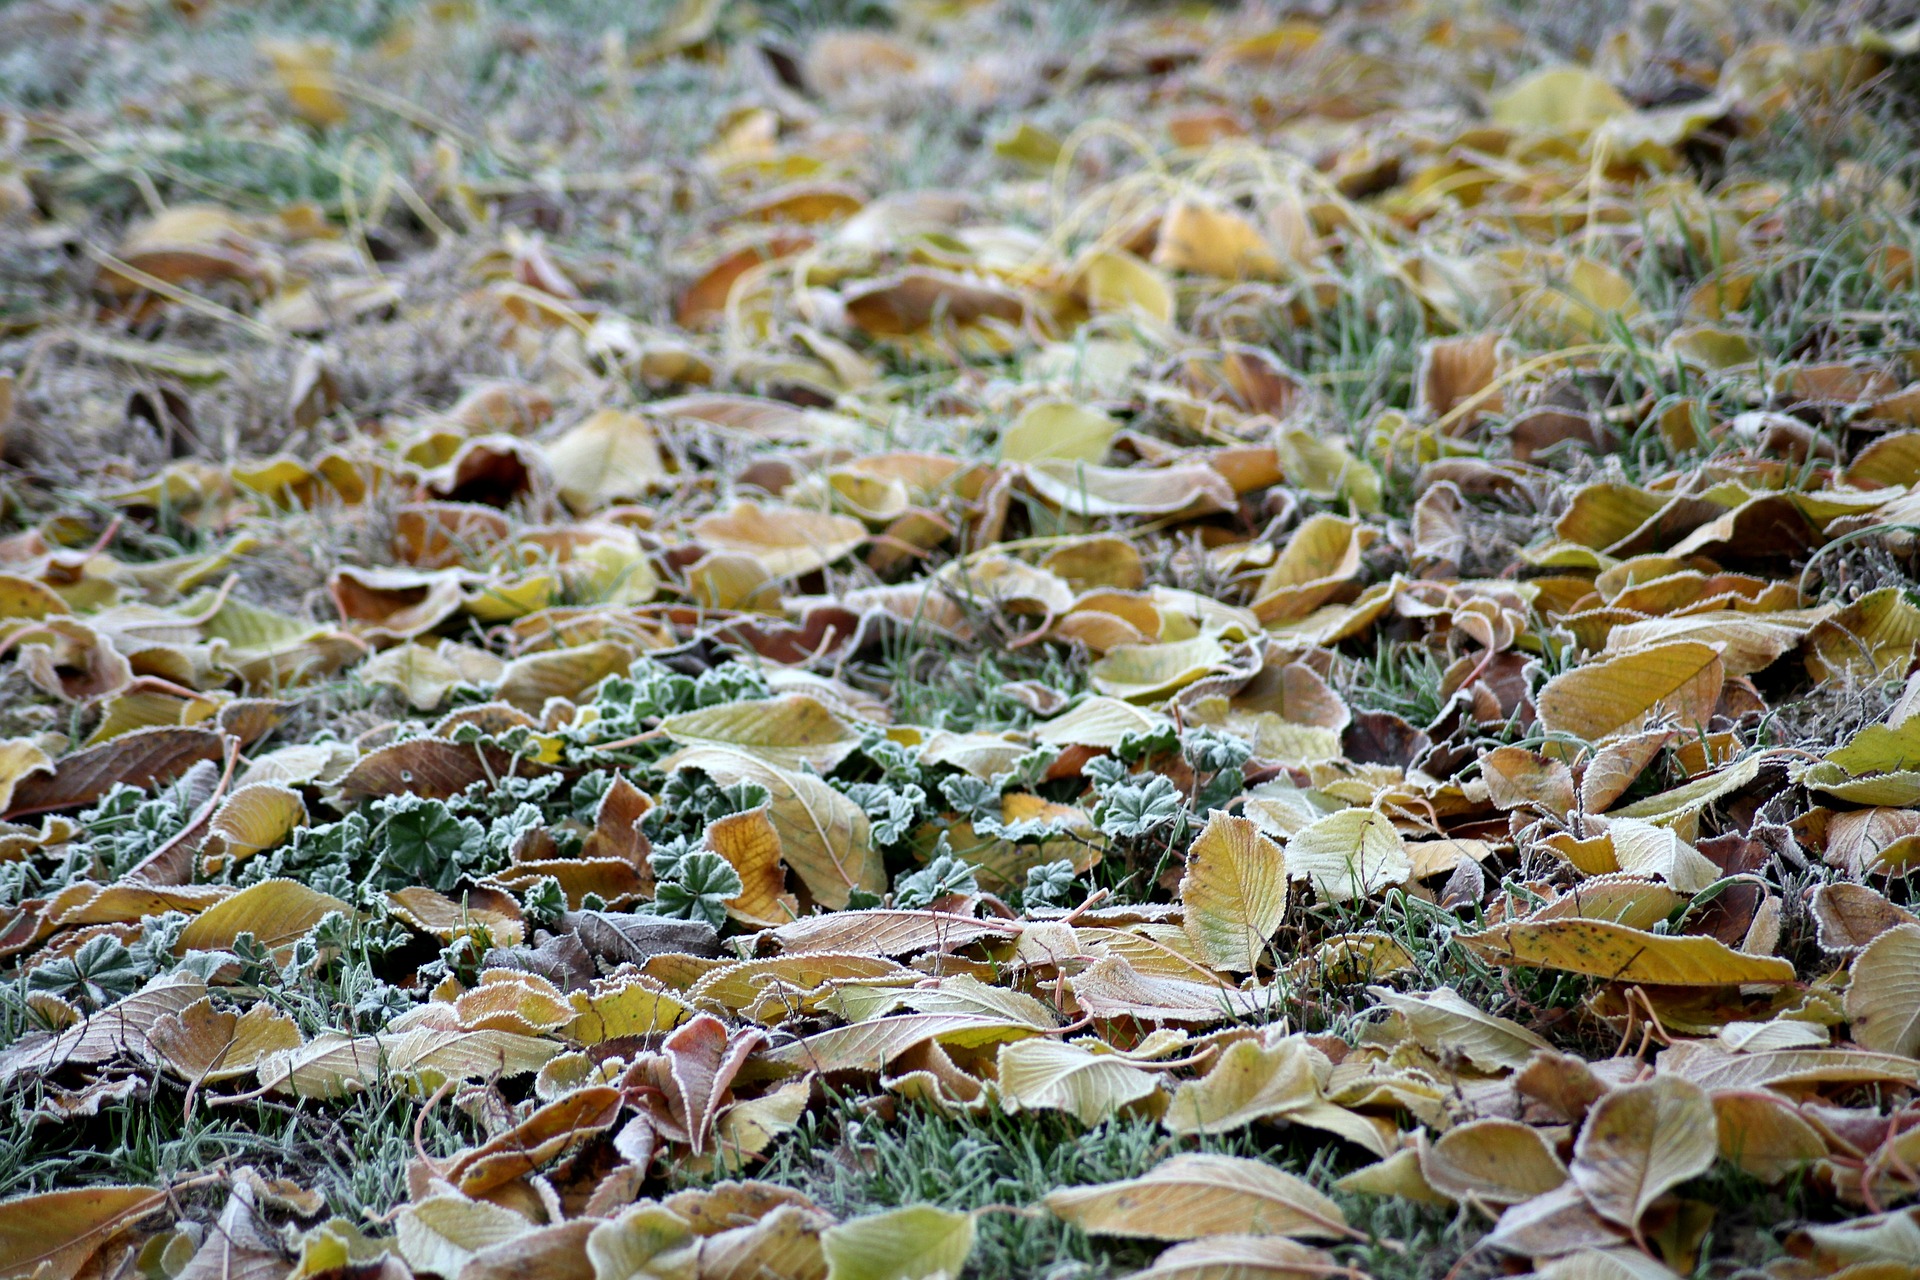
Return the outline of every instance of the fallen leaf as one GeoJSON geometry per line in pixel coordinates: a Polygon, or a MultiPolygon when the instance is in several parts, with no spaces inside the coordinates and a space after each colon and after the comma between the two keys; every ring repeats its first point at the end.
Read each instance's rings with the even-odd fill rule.
{"type": "Polygon", "coordinates": [[[1588,1115],[1575,1146],[1570,1175],[1599,1215],[1639,1233],[1641,1220],[1656,1199],[1680,1183],[1707,1171],[1717,1155],[1718,1123],[1710,1098],[1699,1086],[1678,1077],[1662,1075],[1648,1082],[1617,1087],[1601,1098],[1588,1115]]]}
{"type": "Polygon", "coordinates": [[[1706,726],[1726,675],[1717,649],[1691,641],[1657,645],[1578,666],[1554,678],[1540,692],[1537,699],[1543,727],[1592,743],[1636,732],[1665,717],[1687,733],[1706,726]]]}
{"type": "Polygon", "coordinates": [[[915,1205],[855,1219],[826,1229],[820,1239],[827,1266],[827,1280],[957,1280],[973,1251],[976,1224],[971,1214],[942,1210],[929,1205],[915,1205]]]}
{"type": "Polygon", "coordinates": [[[1770,956],[1749,956],[1710,938],[1698,936],[1662,936],[1599,919],[1562,919],[1531,923],[1503,924],[1459,940],[1462,944],[1491,963],[1555,969],[1592,975],[1611,981],[1684,986],[1793,982],[1795,973],[1790,962],[1770,956]]]}
{"type": "Polygon", "coordinates": [[[1845,1009],[1854,1039],[1868,1049],[1920,1058],[1920,924],[1906,923],[1887,929],[1867,944],[1854,961],[1845,999],[1845,1009]]]}
{"type": "Polygon", "coordinates": [[[1390,886],[1403,883],[1413,874],[1404,842],[1386,815],[1370,809],[1347,809],[1313,821],[1290,836],[1285,847],[1285,865],[1290,878],[1308,880],[1317,895],[1330,902],[1351,901],[1390,886]]]}
{"type": "Polygon", "coordinates": [[[1260,1161],[1221,1155],[1181,1155],[1170,1158],[1139,1178],[1123,1182],[1052,1191],[1042,1201],[1049,1210],[1089,1233],[1176,1240],[1225,1235],[1272,1235],[1338,1238],[1353,1235],[1339,1207],[1302,1180],[1260,1161]]]}
{"type": "Polygon", "coordinates": [[[1075,1116],[1081,1123],[1092,1126],[1111,1118],[1121,1109],[1159,1090],[1156,1075],[1117,1055],[1096,1052],[1074,1043],[1048,1039],[1026,1039],[1003,1044],[998,1053],[998,1078],[1001,1098],[1009,1111],[1059,1110],[1075,1116]]]}
{"type": "Polygon", "coordinates": [[[1287,863],[1279,847],[1258,831],[1251,820],[1216,812],[1190,847],[1178,895],[1184,909],[1183,926],[1201,956],[1219,968],[1241,972],[1253,972],[1285,914],[1287,903],[1287,863]]]}
{"type": "Polygon", "coordinates": [[[114,1235],[166,1204],[168,1191],[156,1187],[103,1185],[24,1195],[0,1202],[0,1269],[11,1275],[52,1277],[56,1280],[72,1280],[114,1235]]]}

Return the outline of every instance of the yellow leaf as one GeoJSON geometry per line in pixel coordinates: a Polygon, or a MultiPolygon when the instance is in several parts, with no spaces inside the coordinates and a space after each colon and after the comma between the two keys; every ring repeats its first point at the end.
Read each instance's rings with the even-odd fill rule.
{"type": "Polygon", "coordinates": [[[460,1027],[466,1030],[501,1030],[523,1035],[541,1035],[569,1025],[576,1016],[575,1008],[550,981],[535,974],[517,970],[489,969],[482,974],[478,985],[460,994],[453,1002],[453,1011],[460,1027]]]}
{"type": "Polygon", "coordinates": [[[827,1264],[826,1280],[957,1280],[973,1250],[975,1227],[973,1215],[920,1204],[859,1218],[825,1229],[820,1241],[827,1264]]]}
{"type": "Polygon", "coordinates": [[[1487,785],[1492,803],[1502,811],[1529,806],[1563,819],[1575,804],[1574,778],[1565,763],[1519,747],[1505,746],[1488,753],[1480,758],[1481,774],[1487,785]]]}
{"type": "Polygon", "coordinates": [[[740,502],[727,513],[704,516],[692,522],[692,531],[703,543],[718,550],[738,552],[753,557],[775,578],[793,577],[825,567],[849,554],[865,541],[868,533],[859,520],[849,517],[785,507],[765,507],[753,502],[740,502]]]}
{"type": "Polygon", "coordinates": [[[747,780],[766,788],[771,796],[769,817],[778,832],[786,860],[816,902],[833,910],[845,907],[853,888],[881,894],[889,884],[880,853],[872,844],[869,819],[860,807],[816,776],[788,770],[725,746],[692,746],[662,761],[662,769],[698,768],[724,788],[747,780]]]}
{"type": "Polygon", "coordinates": [[[1676,330],[1665,339],[1664,350],[1679,361],[1697,367],[1716,371],[1750,364],[1755,358],[1754,340],[1750,334],[1713,324],[1696,324],[1676,330]]]}
{"type": "Polygon", "coordinates": [[[240,787],[232,792],[212,817],[207,840],[202,849],[204,856],[242,860],[278,844],[307,821],[307,812],[300,794],[279,783],[259,782],[240,787]]]}
{"type": "Polygon", "coordinates": [[[490,623],[510,621],[547,608],[561,595],[562,583],[557,573],[537,572],[514,577],[499,578],[460,593],[459,606],[479,621],[490,623]]]}
{"type": "Polygon", "coordinates": [[[1797,645],[1820,621],[1819,611],[1800,611],[1764,613],[1744,612],[1728,609],[1614,626],[1608,634],[1606,649],[1612,653],[1677,641],[1694,641],[1719,647],[1727,676],[1748,675],[1763,670],[1797,645]]]}
{"type": "Polygon", "coordinates": [[[215,1083],[251,1073],[268,1054],[297,1049],[304,1041],[292,1019],[263,1003],[253,1005],[239,1015],[215,1009],[210,1000],[201,1000],[174,1014],[163,1015],[147,1034],[150,1045],[168,1067],[190,1082],[215,1083]]]}
{"type": "Polygon", "coordinates": [[[1382,1196],[1394,1196],[1422,1203],[1446,1206],[1454,1202],[1428,1185],[1420,1171],[1419,1153],[1413,1148],[1404,1148],[1373,1164],[1363,1167],[1339,1179],[1334,1185],[1338,1190],[1382,1196]]]}
{"type": "Polygon", "coordinates": [[[531,1232],[534,1224],[520,1214],[488,1202],[471,1200],[455,1194],[438,1194],[403,1207],[395,1219],[396,1244],[402,1257],[414,1271],[454,1276],[477,1252],[494,1245],[507,1243],[531,1232]]]}
{"type": "Polygon", "coordinates": [[[1174,1245],[1161,1253],[1147,1270],[1132,1273],[1128,1280],[1306,1280],[1327,1275],[1334,1264],[1332,1254],[1282,1237],[1221,1236],[1174,1245]]]}
{"type": "Polygon", "coordinates": [[[64,599],[50,587],[40,582],[11,574],[0,574],[0,620],[30,619],[37,620],[54,615],[64,615],[73,612],[64,599]]]}
{"type": "Polygon", "coordinates": [[[392,689],[418,711],[429,711],[439,706],[453,687],[463,679],[460,670],[434,650],[418,643],[409,642],[382,651],[360,667],[356,673],[359,679],[367,685],[392,689]]]}
{"type": "Polygon", "coordinates": [[[1049,1210],[1091,1234],[1182,1240],[1219,1235],[1272,1235],[1340,1238],[1354,1235],[1338,1206],[1305,1182],[1262,1161],[1221,1155],[1178,1155],[1138,1178],[1122,1182],[1057,1190],[1042,1200],[1049,1210]]]}
{"type": "MultiPolygon", "coordinates": [[[[967,973],[956,973],[940,980],[937,985],[913,986],[902,969],[892,985],[842,987],[822,1004],[850,1020],[866,1021],[903,1008],[921,1013],[993,1017],[1043,1032],[1058,1029],[1061,1019],[1047,1003],[1025,993],[991,985],[967,973]]],[[[1057,928],[1046,930],[1047,936],[1059,941],[1063,936],[1057,928]]],[[[1023,931],[1021,943],[1029,941],[1023,931]]]]}
{"type": "Polygon", "coordinates": [[[1227,661],[1227,650],[1211,636],[1200,636],[1170,644],[1119,645],[1088,669],[1089,682],[1102,694],[1134,701],[1158,700],[1202,679],[1227,661]]]}
{"type": "Polygon", "coordinates": [[[1920,644],[1920,611],[1898,587],[1883,587],[1862,595],[1812,627],[1807,639],[1807,668],[1816,680],[1826,682],[1849,676],[1860,679],[1872,679],[1905,671],[1912,658],[1916,644],[1920,644]]]}
{"type": "Polygon", "coordinates": [[[1212,207],[1184,196],[1173,201],[1162,220],[1152,258],[1153,265],[1171,271],[1202,275],[1224,280],[1277,278],[1281,273],[1282,263],[1267,239],[1253,223],[1237,213],[1212,207]]]}
{"type": "Polygon", "coordinates": [[[1045,459],[1061,459],[1096,464],[1106,453],[1110,442],[1118,429],[1118,423],[1102,411],[1061,399],[1042,399],[1029,404],[1000,436],[1000,457],[1007,462],[1029,462],[1045,459]]]}
{"type": "Polygon", "coordinates": [[[872,525],[884,525],[906,514],[912,503],[912,495],[904,482],[896,477],[870,474],[848,468],[836,468],[828,473],[827,480],[835,507],[872,525]]]}
{"type": "Polygon", "coordinates": [[[1175,1134],[1225,1133],[1261,1120],[1287,1116],[1321,1101],[1321,1084],[1331,1064],[1301,1039],[1289,1036],[1269,1046],[1255,1040],[1243,1040],[1227,1046],[1204,1077],[1182,1083],[1174,1093],[1163,1122],[1175,1134]]]}
{"type": "Polygon", "coordinates": [[[1217,968],[1252,973],[1286,913],[1288,884],[1287,863],[1279,846],[1258,831],[1253,821],[1216,810],[1188,850],[1186,867],[1178,889],[1183,911],[1183,926],[1200,957],[1217,968]]]}
{"type": "Polygon", "coordinates": [[[0,741],[0,813],[6,812],[11,804],[14,791],[21,780],[36,774],[53,774],[55,770],[53,760],[39,744],[29,738],[17,738],[0,741]]]}
{"type": "Polygon", "coordinates": [[[1082,1124],[1093,1126],[1111,1118],[1123,1108],[1157,1091],[1157,1076],[1112,1053],[1094,1052],[1078,1044],[1036,1037],[1004,1044],[998,1054],[998,1078],[1001,1096],[1009,1111],[1055,1109],[1074,1115],[1082,1124]]]}
{"type": "Polygon", "coordinates": [[[1439,1059],[1458,1054],[1483,1070],[1517,1069],[1540,1050],[1551,1048],[1547,1041],[1520,1024],[1485,1012],[1447,986],[1416,994],[1396,992],[1386,987],[1369,988],[1374,998],[1403,1018],[1416,1043],[1439,1059]]]}
{"type": "MultiPolygon", "coordinates": [[[[887,959],[872,956],[811,951],[804,954],[756,958],[717,967],[700,978],[688,991],[690,1000],[715,1003],[758,1022],[770,1023],[827,1008],[851,1021],[863,1021],[898,1006],[898,993],[893,987],[864,987],[855,983],[904,981],[912,972],[887,959]],[[882,993],[878,1008],[864,1008],[863,993],[882,993]]],[[[945,1011],[985,1012],[989,1010],[970,1009],[945,1011]]]]}
{"type": "Polygon", "coordinates": [[[1175,314],[1175,298],[1172,288],[1160,273],[1134,255],[1121,249],[1108,249],[1095,252],[1082,259],[1078,268],[1078,279],[1089,309],[1098,313],[1110,312],[1131,313],[1161,325],[1171,325],[1175,314]]]}
{"type": "Polygon", "coordinates": [[[668,478],[652,424],[634,413],[604,408],[544,446],[561,497],[577,511],[588,511],[616,502],[642,498],[668,478]]]}
{"type": "Polygon", "coordinates": [[[1355,457],[1341,440],[1297,426],[1284,426],[1273,433],[1272,440],[1287,482],[1318,498],[1347,500],[1361,514],[1379,514],[1383,509],[1383,481],[1379,472],[1366,461],[1355,457]]]}
{"type": "Polygon", "coordinates": [[[1073,515],[1091,518],[1128,515],[1175,515],[1192,518],[1234,509],[1237,497],[1223,474],[1205,465],[1180,465],[1156,468],[1098,466],[1060,456],[1026,463],[1023,472],[1026,482],[1043,500],[1073,515]]]}
{"type": "Polygon", "coordinates": [[[1364,552],[1375,536],[1373,531],[1344,518],[1319,513],[1307,519],[1296,529],[1257,588],[1253,611],[1263,623],[1271,624],[1301,618],[1333,599],[1350,599],[1357,593],[1364,552]]]}
{"type": "Polygon", "coordinates": [[[665,718],[658,727],[667,737],[690,746],[723,747],[742,751],[783,769],[798,769],[810,765],[821,773],[829,772],[857,748],[861,735],[856,727],[810,694],[792,693],[776,698],[719,705],[665,718]]]}
{"type": "Polygon", "coordinates": [[[271,879],[252,885],[195,917],[179,935],[173,951],[179,956],[190,950],[218,950],[230,947],[241,932],[250,932],[261,945],[273,950],[287,945],[303,936],[328,913],[339,912],[352,916],[352,908],[345,902],[289,879],[271,879]]]}
{"type": "Polygon", "coordinates": [[[695,1273],[696,1247],[690,1248],[693,1238],[691,1224],[679,1214],[661,1204],[642,1202],[624,1209],[617,1217],[595,1224],[586,1238],[585,1253],[595,1280],[690,1280],[695,1273]]]}
{"type": "Polygon", "coordinates": [[[1563,919],[1531,923],[1507,923],[1461,939],[1461,943],[1491,963],[1553,969],[1590,975],[1613,981],[1659,985],[1700,986],[1793,982],[1795,973],[1792,963],[1773,957],[1749,955],[1730,949],[1712,937],[1657,934],[1603,920],[1563,919]]]}
{"type": "Polygon", "coordinates": [[[1637,1233],[1640,1220],[1653,1201],[1683,1181],[1705,1172],[1712,1164],[1718,1151],[1718,1122],[1709,1096],[1697,1085],[1674,1075],[1657,1075],[1650,1081],[1611,1089],[1590,1111],[1576,1145],[1570,1175],[1598,1214],[1637,1233]]]}
{"type": "Polygon", "coordinates": [[[652,980],[637,977],[600,983],[588,992],[575,992],[569,997],[577,1015],[562,1032],[568,1039],[583,1045],[593,1045],[629,1036],[650,1035],[665,1032],[693,1015],[690,1009],[652,980]]]}
{"type": "Polygon", "coordinates": [[[1036,743],[1054,746],[1081,746],[1112,750],[1127,735],[1146,736],[1172,724],[1166,716],[1108,697],[1094,697],[1087,699],[1074,708],[1039,726],[1034,733],[1036,743]]]}
{"type": "Polygon", "coordinates": [[[354,1037],[335,1032],[324,1032],[298,1049],[268,1054],[256,1069],[263,1087],[306,1097],[337,1097],[360,1091],[384,1077],[405,1083],[420,1093],[430,1093],[446,1081],[518,1076],[531,1073],[562,1050],[558,1042],[496,1030],[461,1031],[422,1026],[395,1035],[354,1037]]]}
{"type": "Polygon", "coordinates": [[[1920,801],[1920,714],[1915,714],[1896,725],[1870,723],[1799,775],[1798,781],[1811,788],[1856,804],[1903,807],[1920,801]]]}
{"type": "Polygon", "coordinates": [[[1635,875],[1661,877],[1680,894],[1697,894],[1722,877],[1720,868],[1672,830],[1639,819],[1616,816],[1606,822],[1605,832],[1610,842],[1618,870],[1635,875]]]}
{"type": "Polygon", "coordinates": [[[1540,1132],[1529,1125],[1503,1118],[1485,1118],[1452,1128],[1420,1153],[1420,1171],[1429,1187],[1459,1202],[1477,1202],[1501,1206],[1523,1202],[1550,1191],[1567,1181],[1567,1170],[1540,1132]]]}
{"type": "Polygon", "coordinates": [[[319,39],[298,40],[264,39],[259,42],[259,51],[273,66],[281,88],[297,117],[319,128],[328,128],[342,123],[348,118],[348,109],[338,90],[334,69],[341,50],[331,42],[319,39]]]}
{"type": "Polygon", "coordinates": [[[387,898],[389,908],[396,917],[415,928],[448,942],[479,927],[486,927],[497,945],[508,946],[517,945],[524,940],[525,927],[517,912],[511,915],[502,910],[466,900],[456,901],[423,886],[411,886],[390,893],[387,898]]]}
{"type": "Polygon", "coordinates": [[[1514,83],[1489,101],[1489,112],[1494,122],[1511,128],[1531,130],[1587,131],[1614,117],[1631,112],[1631,104],[1609,82],[1585,68],[1566,66],[1539,70],[1514,83]]]}
{"type": "Polygon", "coordinates": [[[1672,719],[1684,732],[1706,727],[1724,681],[1725,669],[1716,648],[1695,642],[1676,642],[1606,657],[1579,665],[1549,681],[1536,698],[1542,724],[1551,733],[1565,734],[1593,743],[1636,732],[1658,719],[1672,719]]]}
{"type": "Polygon", "coordinates": [[[997,136],[993,143],[993,152],[1003,158],[1011,160],[1030,170],[1040,173],[1050,172],[1061,154],[1063,143],[1057,136],[1026,121],[1022,121],[997,136]]]}
{"type": "Polygon", "coordinates": [[[1535,1273],[1543,1280],[1679,1280],[1675,1272],[1639,1249],[1627,1247],[1600,1248],[1588,1246],[1551,1258],[1543,1258],[1535,1273]]]}
{"type": "Polygon", "coordinates": [[[1345,809],[1312,822],[1292,835],[1285,846],[1285,862],[1290,878],[1308,880],[1319,897],[1328,902],[1343,902],[1365,897],[1380,889],[1404,883],[1413,873],[1403,840],[1385,815],[1373,809],[1345,809]]]}
{"type": "Polygon", "coordinates": [[[1854,1040],[1869,1049],[1920,1058],[1920,924],[1906,923],[1882,932],[1855,958],[1845,999],[1845,1007],[1854,1040]]]}
{"type": "Polygon", "coordinates": [[[829,1029],[797,1040],[762,1055],[768,1062],[825,1074],[843,1071],[880,1072],[908,1050],[931,1041],[971,1048],[1030,1037],[1038,1031],[1032,1025],[998,1016],[969,1013],[906,1013],[829,1029]]]}
{"type": "Polygon", "coordinates": [[[1773,1092],[1761,1091],[1717,1091],[1711,1096],[1718,1127],[1719,1156],[1748,1174],[1774,1185],[1828,1155],[1828,1144],[1817,1129],[1802,1117],[1790,1101],[1773,1092]]]}

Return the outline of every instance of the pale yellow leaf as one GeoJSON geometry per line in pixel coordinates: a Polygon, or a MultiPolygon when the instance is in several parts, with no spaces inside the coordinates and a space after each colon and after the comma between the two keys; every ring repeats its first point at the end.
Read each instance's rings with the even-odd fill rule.
{"type": "Polygon", "coordinates": [[[821,773],[829,772],[857,748],[861,735],[859,729],[838,712],[807,693],[791,693],[776,698],[744,701],[709,707],[666,718],[658,727],[667,737],[689,746],[722,747],[742,751],[783,769],[794,770],[810,765],[821,773]]]}
{"type": "Polygon", "coordinates": [[[274,950],[298,940],[330,912],[353,914],[349,904],[289,879],[272,879],[252,885],[195,917],[182,931],[175,944],[175,954],[183,955],[190,950],[218,950],[230,947],[241,932],[250,932],[261,945],[274,950]]]}
{"type": "Polygon", "coordinates": [[[616,502],[643,498],[656,486],[668,480],[655,432],[647,419],[623,410],[601,409],[545,446],[545,452],[562,498],[577,511],[588,511],[616,502]]]}
{"type": "Polygon", "coordinates": [[[1059,1110],[1069,1113],[1086,1125],[1095,1125],[1113,1117],[1121,1109],[1157,1091],[1157,1076],[1114,1054],[1094,1052],[1078,1044],[1043,1038],[1019,1040],[1002,1046],[998,1055],[998,1078],[1001,1097],[1009,1111],[1059,1110]]]}
{"type": "Polygon", "coordinates": [[[1793,965],[1784,959],[1740,953],[1709,937],[1656,934],[1595,918],[1505,923],[1458,941],[1491,963],[1555,969],[1592,975],[1611,981],[1686,986],[1717,986],[1754,983],[1789,983],[1796,977],[1793,965]]]}
{"type": "Polygon", "coordinates": [[[1567,1171],[1545,1137],[1533,1127],[1514,1120],[1490,1117],[1455,1126],[1420,1152],[1420,1172],[1429,1186],[1454,1200],[1504,1206],[1524,1201],[1557,1188],[1567,1179],[1567,1171]]]}
{"type": "Polygon", "coordinates": [[[533,1223],[508,1208],[451,1194],[441,1194],[404,1206],[394,1221],[396,1239],[401,1256],[414,1271],[453,1276],[480,1250],[511,1241],[532,1231],[533,1223]]]}
{"type": "Polygon", "coordinates": [[[1633,1231],[1656,1198],[1711,1167],[1718,1150],[1718,1123],[1709,1096],[1698,1086],[1677,1076],[1661,1075],[1643,1083],[1616,1087],[1592,1107],[1577,1142],[1570,1174],[1598,1214],[1633,1231]]]}
{"type": "Polygon", "coordinates": [[[825,1229],[820,1240],[828,1266],[827,1280],[957,1280],[973,1250],[975,1227],[973,1215],[920,1204],[859,1218],[825,1229]]]}
{"type": "Polygon", "coordinates": [[[1321,1100],[1320,1085],[1330,1067],[1324,1057],[1298,1037],[1286,1037],[1269,1046],[1252,1039],[1229,1044],[1202,1078],[1183,1082],[1175,1092],[1162,1122],[1176,1134],[1221,1133],[1233,1131],[1259,1120],[1286,1117],[1321,1100]]]}
{"type": "Polygon", "coordinates": [[[1920,1058],[1920,924],[1906,923],[1882,932],[1854,959],[1844,1004],[1854,1040],[1868,1049],[1920,1058]]]}
{"type": "Polygon", "coordinates": [[[1422,993],[1402,993],[1376,986],[1368,991],[1381,1005],[1401,1015],[1416,1042],[1438,1058],[1457,1053],[1483,1070],[1518,1069],[1537,1051],[1551,1047],[1545,1039],[1518,1023],[1486,1012],[1446,986],[1422,993]]]}
{"type": "Polygon", "coordinates": [[[1174,1156],[1135,1180],[1053,1191],[1042,1201],[1052,1212],[1090,1233],[1183,1241],[1215,1235],[1273,1235],[1335,1238],[1353,1235],[1339,1207],[1304,1181],[1262,1161],[1232,1156],[1198,1154],[1174,1156]]]}
{"type": "Polygon", "coordinates": [[[1060,459],[1096,464],[1106,453],[1109,444],[1118,429],[1118,422],[1097,409],[1060,399],[1043,399],[1029,404],[1001,434],[1000,457],[1006,462],[1031,462],[1043,459],[1060,459]]]}
{"type": "Polygon", "coordinates": [[[1363,898],[1381,889],[1406,882],[1413,870],[1402,838],[1385,815],[1375,810],[1354,808],[1340,811],[1316,820],[1291,835],[1285,847],[1285,864],[1290,878],[1308,880],[1319,897],[1330,902],[1343,902],[1363,898]]]}
{"type": "Polygon", "coordinates": [[[1260,832],[1251,820],[1216,810],[1190,847],[1177,895],[1183,907],[1183,927],[1200,956],[1215,967],[1238,972],[1252,972],[1287,910],[1287,863],[1280,847],[1260,832]]]}

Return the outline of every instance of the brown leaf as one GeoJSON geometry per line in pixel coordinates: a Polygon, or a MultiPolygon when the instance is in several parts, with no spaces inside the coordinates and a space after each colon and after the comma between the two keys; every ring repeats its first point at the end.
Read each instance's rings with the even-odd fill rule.
{"type": "Polygon", "coordinates": [[[608,1130],[615,1122],[623,1106],[621,1090],[606,1086],[588,1086],[538,1108],[519,1123],[480,1146],[460,1153],[443,1167],[442,1176],[467,1196],[477,1197],[564,1158],[608,1130]]]}
{"type": "Polygon", "coordinates": [[[60,759],[51,773],[36,772],[17,778],[9,806],[0,817],[12,818],[22,815],[89,805],[105,795],[117,782],[144,789],[173,782],[201,761],[218,761],[225,755],[225,736],[213,730],[181,727],[161,727],[137,730],[109,742],[60,759]]]}
{"type": "Polygon", "coordinates": [[[73,1280],[102,1246],[122,1230],[167,1203],[169,1193],[163,1188],[139,1186],[95,1186],[25,1195],[0,1202],[0,1271],[8,1275],[46,1277],[55,1280],[73,1280]]]}
{"type": "MultiPolygon", "coordinates": [[[[407,793],[443,800],[458,794],[475,782],[507,775],[515,769],[515,760],[495,747],[464,745],[433,738],[416,738],[382,747],[366,754],[337,783],[343,797],[354,800],[407,793]]],[[[517,765],[524,770],[527,761],[520,760],[517,765]]]]}

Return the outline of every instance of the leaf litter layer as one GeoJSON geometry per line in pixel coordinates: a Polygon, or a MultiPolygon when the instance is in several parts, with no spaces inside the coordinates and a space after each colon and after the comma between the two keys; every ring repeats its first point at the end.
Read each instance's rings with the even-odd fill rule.
{"type": "Polygon", "coordinates": [[[1894,6],[1398,4],[1121,9],[1063,3],[689,4],[619,19],[562,4],[63,6],[26,1],[0,17],[0,406],[7,529],[0,541],[0,1096],[0,1271],[9,1276],[687,1277],[1669,1275],[1912,1277],[1920,1250],[1920,923],[1908,873],[1920,859],[1919,312],[1912,160],[1917,27],[1894,6]]]}

